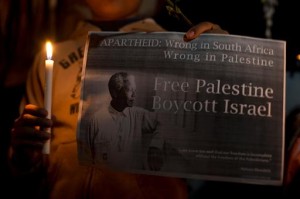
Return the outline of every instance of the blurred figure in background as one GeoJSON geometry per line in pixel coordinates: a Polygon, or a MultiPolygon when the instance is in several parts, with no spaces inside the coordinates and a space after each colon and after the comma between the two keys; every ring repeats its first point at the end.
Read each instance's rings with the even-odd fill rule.
{"type": "Polygon", "coordinates": [[[299,106],[293,109],[287,116],[286,121],[286,155],[286,164],[285,173],[286,171],[285,177],[286,193],[289,197],[300,193],[300,188],[299,190],[300,184],[300,138],[300,106],[299,106]]]}

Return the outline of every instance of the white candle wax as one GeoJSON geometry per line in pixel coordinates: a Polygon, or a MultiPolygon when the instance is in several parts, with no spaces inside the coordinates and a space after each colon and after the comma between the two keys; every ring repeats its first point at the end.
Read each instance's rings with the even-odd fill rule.
{"type": "MultiPolygon", "coordinates": [[[[47,118],[51,119],[52,101],[52,86],[53,72],[53,68],[54,62],[55,61],[51,60],[52,54],[52,48],[51,44],[47,43],[46,45],[47,53],[47,60],[45,60],[45,89],[44,104],[45,108],[48,112],[47,118]]],[[[43,153],[46,154],[50,154],[50,138],[44,145],[43,149],[43,153]]],[[[44,129],[49,133],[51,133],[51,128],[46,128],[48,129],[44,129]]]]}

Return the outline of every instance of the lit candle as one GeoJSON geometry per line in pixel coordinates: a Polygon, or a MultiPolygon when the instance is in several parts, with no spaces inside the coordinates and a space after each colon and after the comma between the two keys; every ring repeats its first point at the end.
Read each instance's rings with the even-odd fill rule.
{"type": "MultiPolygon", "coordinates": [[[[46,50],[47,58],[45,61],[45,93],[44,104],[45,108],[48,112],[47,118],[51,119],[52,100],[52,87],[53,69],[54,62],[52,59],[52,46],[50,41],[46,42],[46,50]]],[[[43,148],[43,153],[46,154],[50,154],[50,138],[45,144],[43,148]]],[[[51,133],[51,128],[48,128],[45,130],[49,133],[51,133]]]]}

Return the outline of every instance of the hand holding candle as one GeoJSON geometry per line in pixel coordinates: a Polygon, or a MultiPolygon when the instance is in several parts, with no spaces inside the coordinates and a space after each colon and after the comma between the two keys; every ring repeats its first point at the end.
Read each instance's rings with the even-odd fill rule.
{"type": "MultiPolygon", "coordinates": [[[[54,62],[52,59],[52,47],[51,42],[46,42],[46,48],[47,58],[45,61],[45,93],[44,104],[45,108],[48,112],[47,118],[51,119],[52,100],[52,86],[53,72],[53,68],[54,62]]],[[[43,148],[43,153],[46,154],[50,154],[50,140],[48,140],[45,144],[43,148]]],[[[47,128],[46,131],[50,133],[51,133],[51,128],[47,128]]]]}

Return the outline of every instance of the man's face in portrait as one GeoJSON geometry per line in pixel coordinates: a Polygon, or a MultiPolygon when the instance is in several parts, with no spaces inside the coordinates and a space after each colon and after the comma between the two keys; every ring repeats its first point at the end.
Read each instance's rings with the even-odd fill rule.
{"type": "Polygon", "coordinates": [[[135,80],[133,76],[127,76],[128,80],[124,86],[124,87],[121,91],[119,100],[123,102],[120,102],[126,106],[124,107],[132,107],[134,103],[136,94],[136,85],[135,80]]]}

